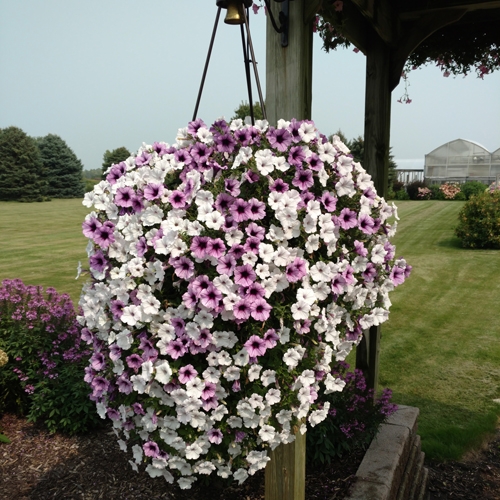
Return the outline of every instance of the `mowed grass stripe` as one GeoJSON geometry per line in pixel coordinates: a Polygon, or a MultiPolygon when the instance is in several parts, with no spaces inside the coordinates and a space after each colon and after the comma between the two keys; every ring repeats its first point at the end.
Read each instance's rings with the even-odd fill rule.
{"type": "Polygon", "coordinates": [[[410,279],[390,296],[393,303],[389,322],[383,326],[380,384],[393,388],[395,402],[417,406],[421,409],[420,430],[424,451],[435,459],[457,459],[468,449],[479,444],[490,433],[494,432],[500,406],[492,400],[500,397],[500,325],[493,317],[500,298],[499,270],[500,266],[500,251],[463,249],[454,234],[458,212],[464,203],[439,201],[398,202],[401,219],[395,240],[398,256],[404,256],[414,268],[410,279]]]}
{"type": "Polygon", "coordinates": [[[87,241],[81,232],[81,224],[89,209],[83,206],[81,198],[68,200],[55,200],[43,203],[0,203],[0,233],[2,240],[0,247],[0,280],[7,279],[20,278],[27,284],[50,286],[54,287],[61,293],[69,293],[75,304],[78,300],[84,279],[75,280],[77,264],[80,260],[85,267],[87,261],[86,246],[87,241]]]}

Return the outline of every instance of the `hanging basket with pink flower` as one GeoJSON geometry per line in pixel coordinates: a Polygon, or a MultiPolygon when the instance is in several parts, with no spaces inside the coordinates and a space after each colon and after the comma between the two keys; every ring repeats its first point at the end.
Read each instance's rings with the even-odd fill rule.
{"type": "Polygon", "coordinates": [[[396,208],[377,195],[370,177],[336,136],[330,141],[309,121],[280,121],[275,129],[263,120],[250,125],[238,120],[228,123],[221,119],[209,127],[198,119],[179,131],[175,144],[144,145],[126,161],[111,167],[106,176],[85,198],[84,204],[93,210],[82,225],[87,238],[92,283],[86,285],[80,301],[84,338],[95,350],[85,375],[101,417],[111,419],[122,450],[130,452],[133,469],[144,464],[148,472],[188,489],[198,477],[213,474],[241,482],[267,464],[269,450],[295,439],[294,428],[302,432],[326,418],[329,408],[320,395],[342,390],[343,382],[330,374],[333,361],[343,360],[360,339],[364,329],[387,321],[390,307],[389,292],[403,282],[411,269],[403,259],[395,259],[395,249],[388,239],[396,232],[396,208]]]}

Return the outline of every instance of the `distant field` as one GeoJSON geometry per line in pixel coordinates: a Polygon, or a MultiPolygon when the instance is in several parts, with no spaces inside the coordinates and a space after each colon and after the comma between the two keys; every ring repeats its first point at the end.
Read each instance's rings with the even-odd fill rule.
{"type": "MultiPolygon", "coordinates": [[[[396,237],[397,255],[405,257],[414,269],[409,279],[390,296],[393,304],[389,321],[382,328],[380,386],[393,388],[395,402],[420,407],[419,427],[423,448],[428,456],[439,459],[452,459],[477,446],[494,430],[500,415],[500,405],[492,400],[500,398],[500,323],[497,318],[500,295],[500,251],[462,249],[453,232],[462,202],[430,201],[398,202],[401,219],[396,237]]],[[[0,280],[7,278],[20,278],[26,283],[55,287],[60,292],[69,293],[76,304],[85,278],[75,279],[78,260],[86,267],[86,240],[81,233],[81,224],[88,211],[79,200],[55,200],[47,203],[0,203],[0,280]]]]}
{"type": "Polygon", "coordinates": [[[75,280],[78,261],[85,265],[88,257],[85,250],[87,241],[81,232],[81,224],[89,209],[83,206],[81,198],[69,200],[54,200],[50,202],[34,203],[0,202],[0,281],[7,278],[20,278],[26,283],[54,287],[61,293],[69,293],[76,304],[84,279],[75,280]]]}

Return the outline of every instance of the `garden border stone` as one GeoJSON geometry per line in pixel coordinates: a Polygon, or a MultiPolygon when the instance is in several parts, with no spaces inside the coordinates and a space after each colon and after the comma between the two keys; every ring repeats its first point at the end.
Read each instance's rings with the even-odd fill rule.
{"type": "Polygon", "coordinates": [[[401,405],[396,412],[381,425],[378,433],[370,445],[356,474],[357,479],[345,500],[425,500],[427,496],[428,471],[424,467],[424,454],[421,450],[420,438],[417,434],[417,421],[419,413],[419,408],[401,405]]]}

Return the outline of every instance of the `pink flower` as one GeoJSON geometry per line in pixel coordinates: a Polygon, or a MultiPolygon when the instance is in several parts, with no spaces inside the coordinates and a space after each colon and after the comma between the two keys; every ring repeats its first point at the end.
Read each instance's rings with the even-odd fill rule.
{"type": "Polygon", "coordinates": [[[265,321],[269,318],[270,312],[272,308],[265,300],[261,298],[256,300],[251,303],[251,315],[255,320],[260,321],[265,321]]]}
{"type": "Polygon", "coordinates": [[[216,444],[220,444],[222,441],[223,435],[221,431],[217,429],[210,429],[207,434],[208,435],[208,439],[211,443],[216,444]]]}
{"type": "Polygon", "coordinates": [[[261,338],[256,335],[252,335],[247,341],[244,345],[250,357],[256,357],[264,355],[266,351],[266,342],[261,338]]]}

